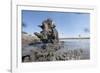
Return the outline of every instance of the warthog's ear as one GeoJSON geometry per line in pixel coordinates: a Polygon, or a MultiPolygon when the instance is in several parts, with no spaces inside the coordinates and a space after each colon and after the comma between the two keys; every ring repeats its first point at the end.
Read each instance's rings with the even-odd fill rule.
{"type": "Polygon", "coordinates": [[[57,27],[53,24],[52,27],[53,28],[57,27]]]}
{"type": "Polygon", "coordinates": [[[43,29],[43,25],[39,25],[37,26],[43,29]]]}
{"type": "Polygon", "coordinates": [[[38,25],[38,27],[42,27],[42,25],[38,25]]]}

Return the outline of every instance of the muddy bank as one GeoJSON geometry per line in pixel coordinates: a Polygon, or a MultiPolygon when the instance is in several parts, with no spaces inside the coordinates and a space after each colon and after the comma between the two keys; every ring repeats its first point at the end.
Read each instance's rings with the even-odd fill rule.
{"type": "Polygon", "coordinates": [[[23,49],[22,53],[23,51],[22,57],[23,55],[22,59],[23,57],[22,61],[25,62],[35,62],[50,61],[59,61],[72,60],[76,60],[89,59],[89,58],[86,54],[86,50],[79,48],[76,49],[64,48],[64,46],[60,46],[57,44],[58,45],[47,44],[45,49],[42,47],[41,47],[37,46],[39,47],[33,46],[23,48],[23,49]]]}

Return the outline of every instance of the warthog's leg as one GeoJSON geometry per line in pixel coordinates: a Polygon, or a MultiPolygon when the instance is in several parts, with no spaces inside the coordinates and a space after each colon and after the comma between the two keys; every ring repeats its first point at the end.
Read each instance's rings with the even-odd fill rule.
{"type": "Polygon", "coordinates": [[[31,59],[30,55],[25,55],[27,56],[22,56],[22,62],[24,62],[26,57],[28,57],[29,61],[31,61],[31,59]]]}

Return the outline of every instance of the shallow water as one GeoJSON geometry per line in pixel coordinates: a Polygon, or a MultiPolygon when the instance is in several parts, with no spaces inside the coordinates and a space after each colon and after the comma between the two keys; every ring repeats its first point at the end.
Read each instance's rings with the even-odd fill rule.
{"type": "Polygon", "coordinates": [[[83,49],[87,49],[87,51],[90,47],[90,40],[88,39],[65,39],[67,40],[62,40],[64,41],[64,45],[66,48],[75,49],[79,48],[83,49]]]}
{"type": "MultiPolygon", "coordinates": [[[[64,40],[60,40],[60,44],[59,42],[60,46],[63,46],[63,49],[70,49],[71,50],[76,49],[80,49],[87,50],[85,51],[89,53],[90,49],[90,39],[68,39],[64,40]]],[[[41,50],[41,46],[44,44],[40,43],[42,44],[38,44],[29,46],[23,47],[24,49],[22,50],[28,50],[26,49],[31,50],[33,49],[36,48],[34,49],[38,48],[39,49],[40,48],[41,50]]],[[[60,49],[62,49],[61,47],[60,49]]]]}
{"type": "Polygon", "coordinates": [[[83,59],[89,59],[90,57],[90,39],[67,39],[62,41],[64,41],[64,49],[68,49],[72,50],[77,49],[82,49],[84,51],[83,54],[83,59]]]}

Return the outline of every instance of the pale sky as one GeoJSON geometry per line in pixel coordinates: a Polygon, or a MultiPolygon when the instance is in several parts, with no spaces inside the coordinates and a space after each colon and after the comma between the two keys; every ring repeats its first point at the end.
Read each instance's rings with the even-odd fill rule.
{"type": "Polygon", "coordinates": [[[30,34],[33,34],[35,32],[40,32],[41,30],[42,29],[37,26],[40,25],[41,25],[42,21],[47,20],[45,19],[50,18],[55,22],[56,28],[58,30],[59,36],[60,37],[78,36],[80,34],[83,36],[89,36],[90,28],[90,14],[88,13],[82,13],[76,12],[78,13],[72,12],[56,12],[40,11],[24,10],[22,10],[22,23],[23,23],[27,26],[25,27],[21,27],[23,28],[22,30],[30,34]],[[87,28],[87,32],[86,30],[87,28]]]}

